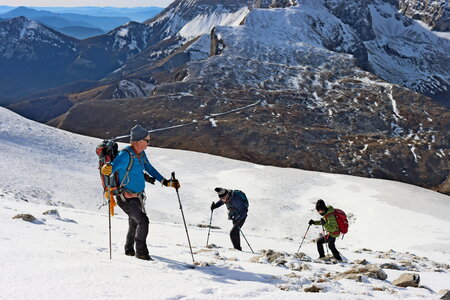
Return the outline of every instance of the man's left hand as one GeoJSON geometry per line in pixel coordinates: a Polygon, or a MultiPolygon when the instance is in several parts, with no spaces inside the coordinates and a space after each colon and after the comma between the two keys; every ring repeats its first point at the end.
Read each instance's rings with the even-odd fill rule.
{"type": "Polygon", "coordinates": [[[179,189],[181,186],[178,180],[176,179],[166,180],[168,179],[163,179],[162,183],[163,185],[168,187],[172,187],[176,189],[179,189]]]}
{"type": "Polygon", "coordinates": [[[320,223],[322,225],[324,225],[326,222],[327,221],[323,218],[321,218],[320,223]]]}

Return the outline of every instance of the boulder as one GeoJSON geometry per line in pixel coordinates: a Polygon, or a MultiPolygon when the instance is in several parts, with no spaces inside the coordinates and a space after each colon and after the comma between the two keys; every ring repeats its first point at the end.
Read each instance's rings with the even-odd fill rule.
{"type": "Polygon", "coordinates": [[[399,278],[393,281],[392,284],[399,287],[418,287],[420,282],[420,278],[419,274],[409,273],[403,273],[405,274],[401,274],[399,278]]]}
{"type": "Polygon", "coordinates": [[[357,264],[364,265],[371,264],[365,259],[361,259],[363,260],[357,260],[353,261],[353,264],[357,264]]]}
{"type": "Polygon", "coordinates": [[[33,215],[29,214],[19,214],[15,216],[14,215],[13,219],[21,219],[28,222],[32,222],[32,223],[37,221],[37,220],[33,215]]]}
{"type": "Polygon", "coordinates": [[[400,270],[402,269],[397,265],[393,263],[385,263],[380,266],[380,267],[384,269],[400,270]]]}
{"type": "Polygon", "coordinates": [[[262,258],[261,254],[260,256],[256,256],[249,259],[250,262],[255,263],[259,263],[261,258],[262,258]]]}
{"type": "Polygon", "coordinates": [[[304,289],[305,292],[309,292],[316,293],[320,292],[323,289],[314,285],[311,285],[313,286],[304,289]]]}
{"type": "Polygon", "coordinates": [[[379,267],[375,265],[369,265],[361,267],[357,266],[353,268],[342,273],[337,274],[334,278],[335,280],[344,279],[349,279],[358,281],[362,281],[362,276],[366,276],[367,277],[376,279],[385,280],[387,279],[387,274],[379,267]]]}
{"type": "Polygon", "coordinates": [[[50,209],[52,210],[48,210],[43,213],[43,215],[50,215],[55,216],[59,218],[60,217],[59,213],[57,209],[50,209]]]}
{"type": "Polygon", "coordinates": [[[443,294],[443,296],[439,299],[446,300],[450,300],[450,291],[448,290],[443,290],[439,292],[439,294],[443,294]],[[444,293],[441,293],[442,292],[444,293]]]}

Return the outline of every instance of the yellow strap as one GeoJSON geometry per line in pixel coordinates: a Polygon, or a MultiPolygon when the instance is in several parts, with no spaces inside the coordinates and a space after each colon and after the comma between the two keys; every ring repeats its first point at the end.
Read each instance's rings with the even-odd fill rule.
{"type": "Polygon", "coordinates": [[[105,199],[109,200],[108,199],[108,193],[110,198],[109,201],[110,204],[109,207],[111,214],[111,216],[114,216],[114,208],[116,205],[116,204],[113,193],[112,192],[113,189],[110,188],[109,191],[105,191],[104,195],[105,199]]]}

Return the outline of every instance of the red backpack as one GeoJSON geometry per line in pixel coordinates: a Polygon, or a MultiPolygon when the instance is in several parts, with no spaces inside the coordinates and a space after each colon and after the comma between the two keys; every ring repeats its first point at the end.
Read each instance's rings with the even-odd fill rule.
{"type": "MultiPolygon", "coordinates": [[[[337,221],[339,229],[339,232],[343,234],[343,235],[347,233],[349,225],[347,217],[344,211],[335,208],[333,213],[337,221]]],[[[326,217],[331,214],[328,214],[324,216],[326,217]]]]}

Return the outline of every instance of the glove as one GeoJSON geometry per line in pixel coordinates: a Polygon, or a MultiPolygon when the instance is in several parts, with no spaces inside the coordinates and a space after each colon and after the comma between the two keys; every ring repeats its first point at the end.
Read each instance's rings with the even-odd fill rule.
{"type": "Polygon", "coordinates": [[[101,173],[106,176],[110,176],[112,172],[112,165],[108,164],[105,164],[101,169],[101,173]]]}
{"type": "Polygon", "coordinates": [[[181,186],[178,180],[176,179],[166,180],[168,179],[163,179],[162,183],[163,185],[168,187],[172,187],[176,189],[179,189],[181,186]]]}
{"type": "Polygon", "coordinates": [[[155,178],[152,177],[146,173],[144,173],[144,175],[145,181],[150,183],[153,184],[155,183],[155,178]]]}
{"type": "Polygon", "coordinates": [[[320,224],[323,225],[326,223],[326,220],[322,218],[321,217],[320,224]]]}
{"type": "Polygon", "coordinates": [[[212,202],[211,206],[211,210],[212,212],[215,208],[215,202],[212,202]]]}
{"type": "Polygon", "coordinates": [[[310,225],[314,225],[314,220],[310,219],[308,223],[310,225]]]}

